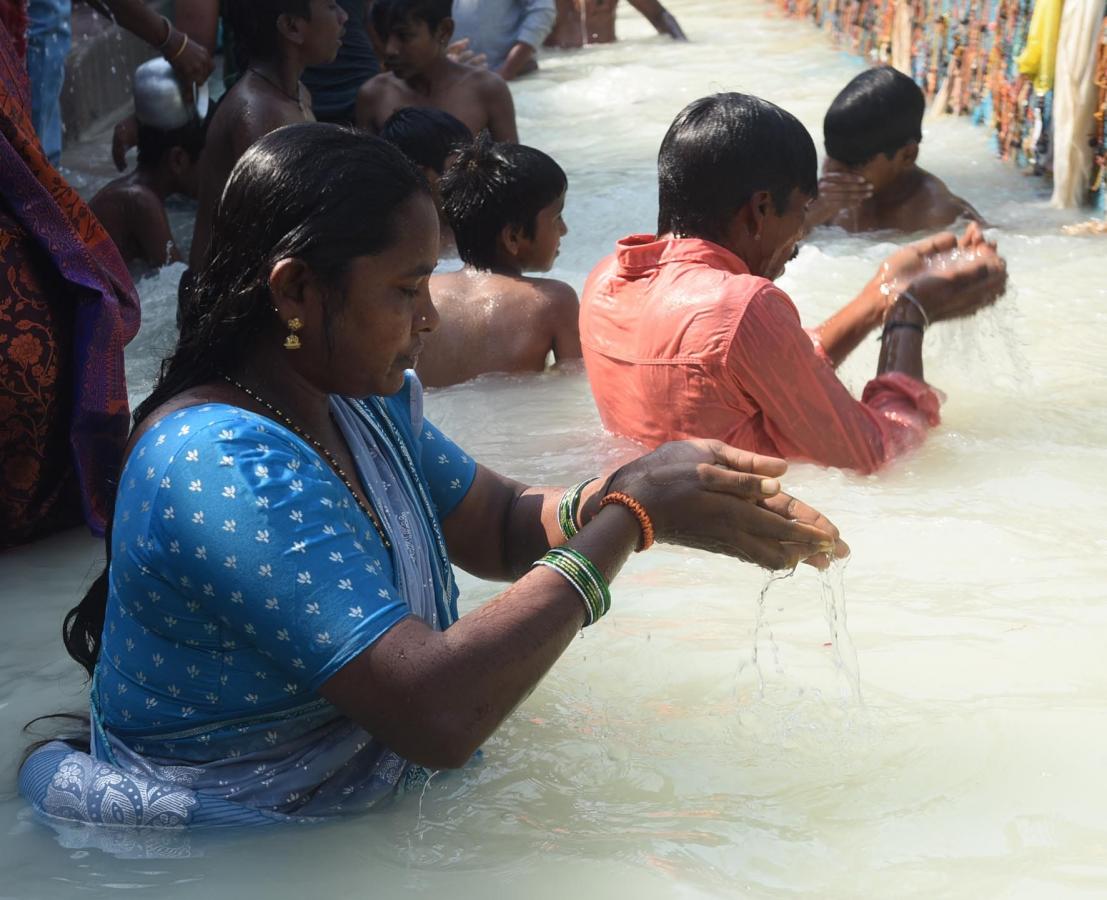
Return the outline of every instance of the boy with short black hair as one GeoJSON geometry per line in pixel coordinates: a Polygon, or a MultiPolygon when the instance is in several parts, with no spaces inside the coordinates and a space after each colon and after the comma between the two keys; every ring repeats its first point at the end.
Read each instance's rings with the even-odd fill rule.
{"type": "Polygon", "coordinates": [[[194,270],[201,265],[207,253],[211,220],[232,168],[245,151],[259,138],[285,125],[314,120],[310,95],[299,80],[306,67],[334,61],[340,47],[347,18],[345,11],[332,0],[225,0],[225,13],[234,33],[237,51],[244,55],[242,75],[220,102],[210,124],[206,146],[200,160],[198,207],[189,262],[194,270]]]}
{"type": "Polygon", "coordinates": [[[453,61],[446,55],[455,24],[451,18],[452,0],[375,0],[371,13],[373,26],[384,49],[384,63],[388,70],[366,82],[358,92],[355,118],[358,126],[379,133],[392,113],[403,107],[432,107],[448,112],[465,124],[473,135],[487,129],[496,141],[517,141],[517,133],[513,101],[505,80],[492,72],[453,61]]]}
{"type": "Polygon", "coordinates": [[[808,213],[808,227],[829,223],[853,232],[888,229],[910,232],[945,227],[959,218],[982,220],[970,204],[953,194],[940,179],[922,169],[917,163],[925,105],[923,92],[910,77],[888,66],[866,70],[851,80],[833,101],[824,119],[824,137],[827,156],[817,198],[808,213]]]}
{"type": "Polygon", "coordinates": [[[135,96],[138,154],[137,165],[134,171],[109,183],[94,196],[89,205],[128,264],[138,261],[157,268],[183,259],[174,239],[164,205],[166,198],[176,193],[195,198],[197,186],[197,163],[204,145],[205,128],[193,104],[181,95],[176,103],[164,102],[168,91],[181,91],[168,61],[154,59],[140,66],[135,77],[135,96]]]}
{"type": "Polygon", "coordinates": [[[440,256],[451,251],[455,245],[452,231],[443,211],[438,183],[455,155],[472,142],[473,136],[465,124],[445,111],[429,107],[405,107],[393,113],[385,123],[380,133],[381,138],[397,147],[410,160],[418,166],[430,184],[440,219],[440,256]]]}
{"type": "Polygon", "coordinates": [[[434,188],[447,168],[451,157],[473,141],[473,135],[464,123],[445,111],[429,107],[404,107],[394,112],[384,124],[378,136],[395,146],[420,168],[434,188]]]}
{"type": "Polygon", "coordinates": [[[525,277],[524,271],[549,271],[558,255],[561,238],[568,232],[561,217],[568,183],[564,172],[551,157],[533,148],[514,144],[494,144],[484,134],[462,153],[440,182],[443,206],[452,227],[464,268],[458,272],[432,276],[430,288],[441,319],[439,328],[428,336],[417,370],[425,386],[446,386],[490,372],[542,371],[551,350],[557,363],[581,357],[577,320],[580,307],[575,290],[556,279],[525,277]]]}

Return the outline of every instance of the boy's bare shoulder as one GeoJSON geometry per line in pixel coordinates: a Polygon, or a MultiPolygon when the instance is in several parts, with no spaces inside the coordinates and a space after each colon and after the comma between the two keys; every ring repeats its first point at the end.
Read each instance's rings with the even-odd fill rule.
{"type": "Polygon", "coordinates": [[[371,99],[383,96],[398,89],[399,81],[392,72],[382,71],[365,81],[358,90],[358,96],[371,99]]]}
{"type": "Polygon", "coordinates": [[[455,75],[455,84],[462,84],[473,89],[485,97],[499,96],[510,92],[508,85],[501,76],[491,70],[455,63],[454,69],[455,75]]]}
{"type": "Polygon", "coordinates": [[[926,171],[917,195],[923,201],[919,206],[927,211],[927,226],[942,227],[962,217],[981,221],[980,216],[968,202],[952,192],[942,179],[926,171]]]}
{"type": "MultiPolygon", "coordinates": [[[[265,135],[285,125],[298,123],[304,120],[298,108],[282,99],[254,90],[246,82],[239,80],[220,103],[209,129],[207,143],[228,143],[235,160],[253,143],[265,135]]],[[[305,91],[301,99],[310,104],[310,96],[305,91]]]]}
{"type": "Polygon", "coordinates": [[[551,310],[560,310],[570,306],[574,308],[579,307],[579,298],[573,287],[562,281],[553,278],[525,277],[525,281],[529,284],[535,295],[551,310]]]}
{"type": "Polygon", "coordinates": [[[141,214],[145,212],[160,210],[163,202],[152,189],[137,181],[129,174],[110,182],[93,197],[89,204],[95,212],[97,208],[118,207],[125,208],[130,214],[141,214]]]}

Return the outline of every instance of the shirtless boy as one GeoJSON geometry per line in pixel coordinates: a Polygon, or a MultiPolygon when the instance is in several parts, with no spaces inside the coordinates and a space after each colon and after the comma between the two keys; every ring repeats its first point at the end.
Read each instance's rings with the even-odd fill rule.
{"type": "Polygon", "coordinates": [[[299,80],[305,68],[333,61],[339,50],[347,15],[334,0],[226,0],[226,15],[233,28],[238,47],[246,54],[244,73],[221,101],[212,119],[199,166],[199,201],[189,262],[195,270],[206,256],[212,217],[234,164],[257,139],[285,125],[314,120],[310,96],[299,80]]]}
{"type": "Polygon", "coordinates": [[[135,96],[138,157],[136,170],[111,182],[93,197],[89,205],[109,234],[127,263],[138,261],[155,268],[183,260],[172,233],[164,205],[166,198],[176,193],[195,198],[197,162],[204,145],[204,126],[193,104],[181,97],[178,104],[165,103],[163,90],[179,90],[175,75],[166,60],[154,59],[138,67],[135,96]]]}
{"type": "MultiPolygon", "coordinates": [[[[616,41],[615,23],[618,0],[557,0],[557,18],[553,30],[545,42],[546,47],[575,48],[594,43],[612,43],[616,41]]],[[[658,0],[628,0],[629,4],[649,21],[659,35],[667,35],[678,41],[688,40],[675,18],[658,0]]]]}
{"type": "Polygon", "coordinates": [[[446,55],[455,28],[451,16],[452,0],[376,0],[371,11],[373,25],[384,48],[384,60],[387,71],[366,82],[358,92],[355,123],[378,134],[391,114],[402,107],[434,107],[449,113],[465,124],[474,135],[488,128],[495,141],[518,141],[512,95],[504,80],[493,72],[455,62],[446,55]]]}
{"type": "Polygon", "coordinates": [[[523,271],[549,271],[557,257],[561,238],[568,231],[561,217],[568,183],[564,172],[549,156],[535,149],[514,144],[493,144],[485,134],[463,152],[441,181],[442,204],[455,233],[459,254],[466,266],[458,272],[432,276],[429,289],[440,316],[440,327],[428,336],[416,371],[426,386],[447,386],[490,372],[543,371],[551,349],[557,362],[580,357],[577,295],[570,286],[554,279],[525,277],[523,271]]]}
{"type": "Polygon", "coordinates": [[[911,78],[890,67],[868,69],[851,80],[834,100],[824,118],[824,138],[827,157],[819,187],[819,196],[808,212],[807,227],[829,223],[853,232],[889,229],[911,232],[944,228],[959,218],[981,222],[981,217],[969,203],[953,194],[940,179],[921,168],[917,163],[925,103],[924,94],[911,78]]]}

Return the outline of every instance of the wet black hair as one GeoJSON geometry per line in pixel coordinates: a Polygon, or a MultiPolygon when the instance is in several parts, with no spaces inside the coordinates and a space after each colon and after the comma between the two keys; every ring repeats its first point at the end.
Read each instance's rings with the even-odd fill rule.
{"type": "Polygon", "coordinates": [[[443,210],[455,236],[459,257],[467,264],[483,270],[494,268],[500,234],[505,227],[519,227],[528,238],[534,237],[538,213],[555,201],[567,190],[567,175],[552,158],[537,149],[518,144],[493,142],[487,131],[483,131],[474,142],[464,149],[442,179],[439,186],[443,210]]]}
{"type": "Polygon", "coordinates": [[[379,134],[381,138],[396,146],[413,162],[422,167],[431,169],[439,175],[443,174],[447,157],[472,141],[473,137],[467,126],[449,113],[432,107],[405,107],[395,111],[385,122],[379,134]]]}
{"type": "MultiPolygon", "coordinates": [[[[327,325],[343,304],[349,268],[355,258],[384,252],[397,239],[396,214],[410,198],[431,193],[424,177],[397,148],[365,132],[333,125],[313,123],[285,126],[261,138],[241,157],[231,173],[214,218],[210,246],[214,249],[199,273],[189,313],[181,317],[181,331],[175,351],[163,363],[153,392],[134,412],[135,427],[170,398],[232,370],[241,357],[243,347],[249,346],[276,319],[267,280],[274,265],[282,259],[301,259],[327,289],[327,325]]],[[[108,566],[80,603],[66,615],[62,634],[68,653],[92,675],[100,650],[108,593],[108,566]]],[[[111,562],[111,515],[106,535],[107,560],[111,562]]]]}
{"type": "Polygon", "coordinates": [[[680,112],[663,139],[658,158],[659,194],[658,232],[720,241],[733,218],[757,191],[768,191],[777,214],[786,212],[792,192],[797,189],[810,198],[817,194],[817,154],[811,135],[795,116],[766,100],[734,92],[711,95],[692,102],[680,112]]]}
{"type": "Polygon", "coordinates": [[[863,165],[881,152],[891,159],[899,149],[911,141],[922,141],[922,121],[925,110],[925,97],[920,87],[908,76],[889,66],[882,66],[864,71],[851,80],[835,98],[825,115],[823,127],[826,153],[831,159],[849,166],[863,165]]]}
{"type": "Polygon", "coordinates": [[[159,129],[149,125],[139,124],[137,145],[138,151],[137,163],[139,167],[156,167],[173,147],[182,147],[193,162],[197,161],[204,146],[206,135],[206,123],[198,118],[179,128],[167,130],[159,129]]]}
{"type": "Polygon", "coordinates": [[[451,17],[453,0],[375,0],[371,9],[371,22],[378,36],[383,40],[398,26],[406,22],[425,22],[432,33],[444,19],[451,17]]]}
{"type": "Polygon", "coordinates": [[[233,33],[235,55],[239,66],[243,68],[252,62],[275,59],[280,45],[277,21],[281,15],[293,15],[307,20],[311,19],[310,0],[224,0],[224,12],[233,33]]]}

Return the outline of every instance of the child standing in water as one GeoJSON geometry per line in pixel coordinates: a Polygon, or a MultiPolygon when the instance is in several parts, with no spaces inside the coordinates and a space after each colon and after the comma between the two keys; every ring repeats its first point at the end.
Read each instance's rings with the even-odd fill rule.
{"type": "MultiPolygon", "coordinates": [[[[616,41],[615,23],[618,0],[557,0],[557,18],[553,30],[545,42],[546,46],[570,49],[593,43],[612,43],[616,41]]],[[[659,35],[667,35],[675,40],[684,42],[687,38],[674,16],[657,0],[628,0],[629,4],[650,22],[659,35]]]]}
{"type": "Polygon", "coordinates": [[[526,277],[524,271],[549,271],[558,255],[561,238],[568,232],[562,218],[567,186],[567,176],[552,158],[534,148],[513,144],[493,144],[485,134],[461,154],[440,182],[444,211],[453,229],[463,270],[431,277],[431,294],[440,316],[439,329],[427,335],[417,371],[425,386],[447,386],[490,372],[542,371],[551,350],[557,363],[582,356],[578,332],[578,296],[570,286],[554,279],[526,277]]]}
{"type": "Polygon", "coordinates": [[[189,262],[195,270],[206,256],[212,217],[234,164],[257,139],[283,126],[313,120],[310,95],[299,80],[306,67],[332,62],[340,49],[347,15],[333,0],[226,0],[225,13],[233,29],[238,50],[245,56],[245,71],[221,102],[210,124],[207,140],[199,165],[199,201],[189,262]]]}
{"type": "Polygon", "coordinates": [[[818,197],[807,214],[807,228],[829,223],[853,232],[889,229],[910,232],[943,228],[960,218],[981,222],[981,217],[968,202],[953,194],[941,180],[917,165],[925,105],[923,92],[910,77],[888,66],[866,70],[851,80],[833,101],[824,119],[824,138],[827,157],[818,197]]]}
{"type": "Polygon", "coordinates": [[[378,133],[395,110],[407,107],[434,107],[449,113],[465,124],[474,135],[487,128],[495,141],[518,141],[513,99],[505,81],[493,72],[455,62],[446,55],[455,23],[451,17],[452,0],[375,0],[371,13],[373,25],[384,47],[384,62],[388,70],[365,83],[359,91],[356,108],[356,125],[378,133]]]}
{"type": "Polygon", "coordinates": [[[379,137],[398,148],[407,158],[418,166],[430,186],[440,218],[440,258],[456,249],[452,231],[443,212],[439,184],[441,178],[458,153],[473,141],[473,136],[462,122],[444,111],[428,107],[405,107],[393,113],[385,123],[379,137]]]}
{"type": "Polygon", "coordinates": [[[196,164],[204,144],[204,126],[193,104],[183,98],[172,69],[167,61],[155,58],[139,66],[135,74],[135,116],[137,123],[138,159],[136,170],[111,182],[94,196],[89,205],[116,245],[125,262],[141,261],[153,268],[184,260],[174,239],[164,205],[166,198],[173,194],[196,197],[196,164]],[[167,95],[176,102],[166,102],[167,95]]]}

